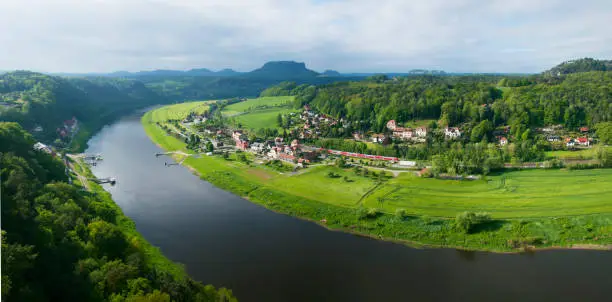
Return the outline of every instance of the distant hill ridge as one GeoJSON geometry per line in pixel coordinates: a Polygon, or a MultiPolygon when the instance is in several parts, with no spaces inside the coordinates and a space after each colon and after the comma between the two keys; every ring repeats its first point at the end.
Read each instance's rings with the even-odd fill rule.
{"type": "Polygon", "coordinates": [[[583,59],[572,60],[564,62],[544,72],[545,75],[552,76],[558,76],[566,74],[576,73],[580,72],[601,71],[612,71],[612,60],[599,60],[591,58],[581,58],[583,59]]]}

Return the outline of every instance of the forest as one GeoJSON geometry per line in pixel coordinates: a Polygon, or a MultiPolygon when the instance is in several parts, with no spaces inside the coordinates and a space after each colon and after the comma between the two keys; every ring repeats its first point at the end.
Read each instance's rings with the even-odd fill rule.
{"type": "Polygon", "coordinates": [[[167,103],[166,99],[156,94],[139,81],[115,78],[65,78],[52,76],[26,71],[16,71],[0,75],[0,101],[4,106],[0,107],[0,121],[8,121],[17,122],[30,132],[37,126],[42,126],[42,131],[35,134],[38,139],[47,142],[52,142],[58,138],[56,129],[61,126],[63,121],[74,117],[83,123],[81,128],[82,140],[86,140],[89,135],[107,123],[136,109],[156,104],[167,103]]]}
{"type": "Polygon", "coordinates": [[[223,288],[218,290],[209,285],[205,286],[190,279],[180,267],[164,258],[141,238],[134,228],[133,222],[123,215],[121,210],[104,190],[87,192],[76,186],[67,183],[66,168],[61,160],[46,153],[32,150],[35,139],[16,123],[1,122],[0,127],[0,151],[2,214],[2,301],[235,301],[231,292],[223,288]]]}

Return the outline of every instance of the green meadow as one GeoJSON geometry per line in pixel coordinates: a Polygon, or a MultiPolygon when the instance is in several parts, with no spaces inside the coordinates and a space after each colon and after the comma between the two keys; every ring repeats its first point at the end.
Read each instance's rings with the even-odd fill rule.
{"type": "Polygon", "coordinates": [[[241,124],[243,128],[248,129],[269,128],[273,128],[277,127],[277,118],[278,114],[287,114],[295,111],[290,107],[294,97],[282,96],[284,97],[264,97],[252,99],[230,105],[224,108],[222,112],[225,116],[231,116],[236,122],[241,124]]]}
{"type": "MultiPolygon", "coordinates": [[[[198,158],[189,157],[184,164],[195,170],[202,179],[277,212],[315,221],[327,227],[384,239],[405,242],[411,245],[442,246],[478,250],[503,251],[516,251],[517,246],[554,247],[570,247],[575,244],[589,244],[599,247],[612,243],[612,170],[535,170],[515,171],[485,177],[481,180],[465,181],[420,178],[408,173],[381,181],[378,177],[357,175],[352,170],[329,166],[317,166],[296,172],[279,172],[262,165],[240,162],[233,156],[226,160],[216,156],[203,156],[198,158]],[[493,220],[477,232],[466,234],[453,229],[454,216],[464,211],[489,212],[493,220]],[[365,217],[362,213],[367,209],[377,209],[373,215],[365,217]],[[398,209],[404,210],[404,215],[395,215],[398,209]]],[[[172,105],[147,112],[142,119],[143,126],[151,139],[167,150],[186,150],[183,141],[167,135],[155,123],[171,116],[180,116],[186,107],[172,105]]]]}

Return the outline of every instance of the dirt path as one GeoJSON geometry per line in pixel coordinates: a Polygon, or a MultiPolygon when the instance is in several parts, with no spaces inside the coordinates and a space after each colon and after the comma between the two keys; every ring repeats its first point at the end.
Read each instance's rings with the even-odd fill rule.
{"type": "MultiPolygon", "coordinates": [[[[74,163],[68,160],[68,164],[70,168],[77,176],[83,187],[84,188],[88,191],[90,191],[89,183],[87,177],[86,177],[79,173],[79,172],[75,167],[74,163]]],[[[77,155],[68,154],[66,155],[72,159],[72,160],[76,162],[80,162],[80,157],[77,155]]]]}

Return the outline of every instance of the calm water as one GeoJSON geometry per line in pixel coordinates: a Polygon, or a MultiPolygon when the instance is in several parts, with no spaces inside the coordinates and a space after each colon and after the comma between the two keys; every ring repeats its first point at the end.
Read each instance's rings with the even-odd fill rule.
{"type": "Polygon", "coordinates": [[[314,224],[272,212],[210,185],[180,166],[165,167],[163,162],[171,162],[170,158],[153,156],[161,150],[147,139],[138,117],[126,117],[103,130],[90,140],[89,153],[103,153],[104,161],[92,170],[99,177],[115,176],[119,183],[114,187],[107,187],[124,212],[135,221],[137,228],[149,242],[158,247],[171,259],[184,264],[191,277],[204,282],[231,288],[241,301],[545,301],[612,301],[612,252],[588,251],[549,251],[532,254],[509,255],[473,252],[463,252],[447,249],[418,250],[399,245],[327,230],[314,224]]]}

